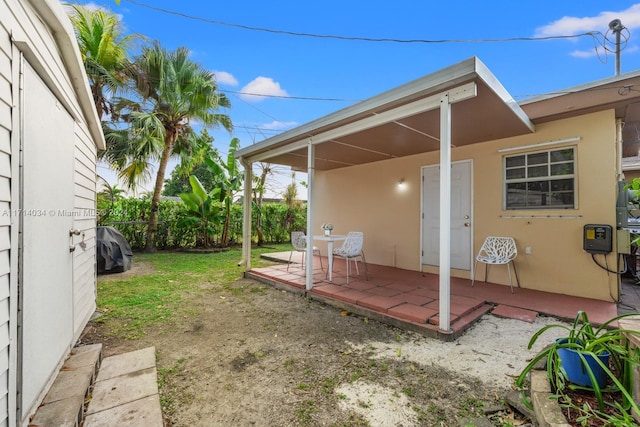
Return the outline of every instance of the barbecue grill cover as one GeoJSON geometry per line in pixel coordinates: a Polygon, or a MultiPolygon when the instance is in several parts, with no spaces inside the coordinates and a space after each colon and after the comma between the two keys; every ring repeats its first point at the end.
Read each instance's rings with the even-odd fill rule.
{"type": "Polygon", "coordinates": [[[97,228],[97,273],[102,274],[123,272],[130,269],[133,255],[131,248],[127,241],[119,231],[112,227],[105,226],[101,226],[97,228]]]}

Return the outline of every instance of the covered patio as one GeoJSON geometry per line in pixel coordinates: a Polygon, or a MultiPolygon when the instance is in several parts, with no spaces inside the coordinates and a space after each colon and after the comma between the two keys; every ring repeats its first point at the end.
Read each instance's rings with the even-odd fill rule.
{"type": "MultiPolygon", "coordinates": [[[[454,340],[484,315],[488,313],[501,317],[532,321],[540,314],[571,321],[579,310],[586,311],[593,322],[600,324],[617,315],[617,303],[550,293],[523,288],[515,288],[512,295],[509,287],[477,280],[473,288],[469,279],[451,278],[450,297],[450,329],[445,331],[440,328],[440,296],[438,275],[378,265],[368,264],[369,280],[365,280],[361,267],[360,275],[350,275],[348,285],[346,281],[346,263],[342,260],[334,260],[333,281],[329,282],[326,276],[327,258],[322,259],[325,270],[320,270],[320,260],[316,255],[313,265],[313,288],[306,290],[306,271],[300,265],[301,254],[293,253],[293,263],[288,266],[289,251],[262,255],[263,257],[279,263],[271,266],[251,269],[246,276],[291,292],[296,292],[352,313],[444,340],[454,340]]],[[[484,277],[481,271],[479,280],[484,277]]]]}
{"type": "MultiPolygon", "coordinates": [[[[438,328],[446,334],[452,332],[450,320],[452,314],[450,310],[451,262],[452,240],[460,229],[465,236],[465,246],[472,246],[470,213],[461,221],[451,216],[452,194],[452,146],[460,147],[488,140],[533,133],[534,125],[485,65],[474,57],[339,111],[236,152],[245,170],[244,182],[252,182],[252,163],[264,161],[290,166],[295,170],[306,170],[308,182],[307,221],[307,258],[312,261],[311,238],[317,225],[314,220],[316,171],[327,171],[409,156],[428,151],[439,151],[439,222],[432,238],[437,240],[439,306],[438,328]]],[[[251,186],[245,186],[243,228],[243,264],[251,271],[249,251],[251,238],[251,186]]],[[[306,291],[312,291],[314,262],[308,262],[306,268],[306,291]]]]}
{"type": "Polygon", "coordinates": [[[596,256],[583,248],[584,227],[589,224],[616,224],[615,200],[621,173],[619,162],[623,120],[633,121],[627,108],[640,99],[640,92],[627,90],[640,81],[638,72],[603,80],[517,103],[478,57],[473,57],[240,150],[235,154],[244,167],[246,183],[253,180],[253,164],[264,161],[307,172],[306,269],[286,272],[286,266],[256,269],[251,266],[252,218],[252,186],[244,188],[243,251],[242,262],[248,276],[286,287],[369,316],[377,316],[444,337],[455,337],[483,313],[533,312],[571,319],[579,309],[586,310],[595,323],[615,316],[620,280],[601,266],[615,265],[613,250],[596,256]],[[365,235],[364,250],[373,265],[371,281],[353,280],[348,286],[337,278],[327,283],[311,248],[322,223],[335,224],[338,235],[357,230],[365,235]],[[479,283],[474,289],[470,285],[476,251],[487,236],[508,236],[515,239],[523,256],[518,259],[523,287],[511,295],[505,273],[496,271],[493,284],[479,283]],[[515,203],[507,195],[521,193],[523,188],[534,195],[536,202],[515,203]],[[519,167],[517,185],[510,187],[512,168],[519,167]],[[539,155],[545,164],[537,168],[539,155]]]}

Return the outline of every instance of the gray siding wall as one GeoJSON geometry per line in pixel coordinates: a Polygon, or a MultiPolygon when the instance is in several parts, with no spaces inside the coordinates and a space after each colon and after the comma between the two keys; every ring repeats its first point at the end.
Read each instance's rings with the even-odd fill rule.
{"type": "MultiPolygon", "coordinates": [[[[1,249],[0,256],[0,426],[9,426],[9,381],[10,349],[9,345],[10,333],[10,262],[9,258],[10,238],[10,223],[11,219],[9,215],[2,215],[2,212],[10,212],[10,182],[11,174],[10,159],[12,112],[12,65],[11,56],[12,48],[9,33],[3,22],[0,22],[0,157],[2,157],[0,175],[0,245],[1,249]]],[[[0,16],[4,16],[5,11],[0,5],[0,16]]]]}
{"type": "MultiPolygon", "coordinates": [[[[25,0],[0,0],[0,426],[21,424],[16,418],[16,402],[15,391],[17,376],[15,367],[16,349],[9,346],[10,337],[15,346],[16,318],[15,283],[17,283],[17,248],[12,241],[18,233],[10,228],[16,219],[6,214],[14,206],[18,206],[11,178],[12,164],[11,149],[13,128],[17,112],[12,110],[12,105],[18,105],[12,98],[18,82],[14,81],[16,64],[12,62],[13,52],[17,51],[12,42],[12,36],[23,50],[27,47],[30,62],[37,62],[41,76],[74,118],[75,130],[74,187],[59,191],[74,191],[74,228],[84,232],[85,250],[78,246],[73,255],[73,341],[65,344],[72,348],[95,309],[96,286],[95,265],[95,231],[96,147],[76,98],[69,75],[50,31],[25,0]]],[[[75,235],[74,242],[79,243],[82,238],[75,235]]],[[[24,236],[25,240],[36,236],[24,236]]],[[[43,397],[46,390],[42,390],[43,397]]]]}

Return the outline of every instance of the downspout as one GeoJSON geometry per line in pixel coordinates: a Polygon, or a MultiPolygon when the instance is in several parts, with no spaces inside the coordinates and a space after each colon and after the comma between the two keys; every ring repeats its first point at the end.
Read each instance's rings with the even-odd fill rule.
{"type": "Polygon", "coordinates": [[[624,173],[622,169],[623,145],[622,147],[623,142],[622,131],[623,131],[624,123],[623,119],[619,118],[616,121],[616,167],[617,181],[621,181],[624,180],[624,173]]]}
{"type": "MultiPolygon", "coordinates": [[[[16,286],[17,302],[16,339],[13,353],[10,357],[11,362],[15,362],[16,375],[15,394],[9,394],[9,408],[15,407],[15,413],[9,412],[9,420],[14,420],[9,425],[18,425],[24,419],[22,398],[23,382],[23,349],[24,297],[24,278],[23,258],[24,244],[24,224],[20,216],[16,219],[17,227],[17,271],[16,286]]],[[[14,200],[14,191],[17,191],[17,208],[21,213],[24,207],[23,203],[24,177],[24,140],[25,124],[24,111],[25,99],[24,90],[25,58],[21,52],[19,59],[18,102],[18,118],[19,122],[18,137],[17,173],[18,183],[17,190],[12,190],[12,200],[14,200]]]]}
{"type": "MultiPolygon", "coordinates": [[[[616,159],[616,182],[617,188],[615,189],[617,197],[616,208],[616,223],[618,220],[618,211],[621,207],[617,204],[623,200],[620,196],[620,190],[624,188],[623,186],[625,178],[624,172],[622,168],[623,146],[623,138],[622,134],[624,125],[623,119],[617,117],[616,122],[616,139],[615,143],[616,159]]],[[[620,302],[621,294],[622,279],[620,274],[615,275],[616,288],[617,294],[614,299],[616,302],[620,302]]],[[[619,269],[624,269],[624,257],[619,256],[616,258],[619,269]]],[[[619,234],[620,232],[625,233],[621,230],[616,233],[616,240],[621,239],[627,240],[619,234]]],[[[623,209],[627,210],[627,206],[623,206],[623,209]]],[[[611,289],[611,285],[609,283],[609,289],[611,289]]]]}
{"type": "Polygon", "coordinates": [[[243,208],[242,260],[236,265],[245,267],[245,271],[249,271],[251,268],[251,243],[252,215],[252,181],[253,177],[252,170],[252,162],[243,157],[240,157],[240,162],[244,168],[244,185],[243,208]]]}
{"type": "Polygon", "coordinates": [[[313,227],[313,193],[315,173],[315,147],[310,137],[308,143],[308,156],[307,179],[308,184],[307,207],[306,248],[306,253],[305,255],[307,260],[306,267],[306,277],[305,286],[307,291],[311,290],[313,286],[313,245],[312,241],[313,227]]]}

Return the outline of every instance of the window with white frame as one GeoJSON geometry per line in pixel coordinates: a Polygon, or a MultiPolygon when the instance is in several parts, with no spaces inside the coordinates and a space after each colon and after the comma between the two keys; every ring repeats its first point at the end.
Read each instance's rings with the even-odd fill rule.
{"type": "Polygon", "coordinates": [[[575,147],[570,147],[553,150],[522,154],[504,157],[504,194],[505,208],[509,210],[532,209],[575,209],[575,147]]]}

